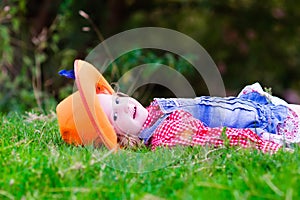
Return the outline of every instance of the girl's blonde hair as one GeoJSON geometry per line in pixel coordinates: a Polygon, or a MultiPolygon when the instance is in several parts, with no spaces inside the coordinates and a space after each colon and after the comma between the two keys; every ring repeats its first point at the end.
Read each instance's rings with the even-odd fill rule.
{"type": "Polygon", "coordinates": [[[138,146],[141,144],[141,141],[138,137],[138,136],[130,134],[119,132],[117,132],[118,143],[121,147],[130,148],[138,146]]]}

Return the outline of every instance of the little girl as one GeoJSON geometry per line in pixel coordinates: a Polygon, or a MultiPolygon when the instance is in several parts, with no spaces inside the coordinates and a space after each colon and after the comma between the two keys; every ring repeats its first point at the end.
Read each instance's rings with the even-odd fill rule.
{"type": "MultiPolygon", "coordinates": [[[[98,77],[102,77],[100,73],[95,70],[93,66],[83,61],[75,61],[75,79],[82,101],[94,101],[94,104],[100,104],[99,110],[103,109],[104,116],[99,118],[87,117],[86,122],[88,124],[94,121],[100,121],[107,118],[109,122],[118,137],[118,143],[122,146],[133,146],[142,141],[147,145],[151,146],[153,150],[159,146],[170,147],[177,145],[185,145],[189,146],[200,145],[208,145],[218,147],[224,145],[226,140],[230,146],[240,146],[246,148],[252,147],[265,152],[276,152],[285,143],[299,142],[299,119],[297,113],[298,105],[291,105],[276,97],[271,96],[263,91],[258,83],[247,87],[242,91],[238,97],[228,97],[224,98],[216,97],[198,97],[193,99],[179,98],[169,98],[171,99],[157,98],[151,103],[149,107],[145,108],[136,100],[123,94],[114,92],[94,89],[92,84],[88,87],[81,87],[84,82],[82,77],[93,77],[87,74],[89,68],[91,73],[96,73],[98,77]],[[96,98],[86,98],[84,89],[94,91],[96,98]]],[[[58,119],[62,136],[69,143],[74,143],[74,134],[66,135],[64,128],[68,122],[64,121],[61,116],[64,109],[61,102],[57,109],[58,119]]],[[[104,143],[110,149],[112,146],[107,145],[107,141],[103,135],[107,137],[107,132],[100,131],[100,142],[104,143]]],[[[77,131],[82,141],[91,134],[91,133],[83,130],[77,131]]],[[[99,137],[94,137],[93,140],[96,141],[99,137]]],[[[102,84],[106,89],[110,87],[102,84]]],[[[87,112],[93,109],[86,108],[87,112]]],[[[114,132],[109,132],[110,137],[114,132]]],[[[97,79],[95,79],[94,85],[96,85],[97,79]]],[[[74,115],[73,110],[70,114],[74,115]]],[[[80,129],[77,125],[75,128],[80,129]]]]}

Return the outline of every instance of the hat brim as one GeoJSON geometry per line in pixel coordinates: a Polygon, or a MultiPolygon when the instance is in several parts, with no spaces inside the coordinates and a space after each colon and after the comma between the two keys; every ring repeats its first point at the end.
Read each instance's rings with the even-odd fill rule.
{"type": "Polygon", "coordinates": [[[91,145],[98,146],[103,144],[109,149],[116,149],[118,146],[117,141],[117,137],[113,127],[109,121],[97,97],[97,93],[102,93],[113,94],[114,91],[105,79],[94,66],[87,62],[82,60],[75,60],[74,64],[75,78],[76,84],[79,94],[76,98],[73,98],[73,108],[78,104],[82,104],[86,113],[76,112],[76,109],[73,110],[74,120],[78,134],[80,137],[84,145],[91,145]]]}

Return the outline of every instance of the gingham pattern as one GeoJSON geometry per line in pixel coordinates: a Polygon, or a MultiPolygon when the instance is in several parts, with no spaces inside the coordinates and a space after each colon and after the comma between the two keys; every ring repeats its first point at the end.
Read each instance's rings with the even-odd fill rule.
{"type": "MultiPolygon", "coordinates": [[[[226,143],[230,146],[240,146],[246,148],[255,148],[265,153],[268,152],[273,153],[277,151],[282,145],[273,142],[264,140],[252,131],[249,129],[244,129],[226,128],[225,134],[222,134],[223,128],[211,128],[204,126],[200,120],[196,119],[189,113],[182,110],[177,110],[170,114],[170,115],[155,131],[151,139],[151,147],[154,151],[154,149],[159,146],[166,146],[170,147],[178,145],[192,146],[197,145],[201,145],[203,146],[207,145],[217,147],[224,146],[226,143]]],[[[153,111],[154,114],[152,118],[150,115],[145,123],[144,128],[146,128],[152,125],[162,113],[157,105],[154,103],[148,107],[148,111],[153,111]]]]}
{"type": "Polygon", "coordinates": [[[150,106],[149,106],[146,108],[149,114],[144,124],[143,125],[143,129],[151,126],[163,115],[163,113],[160,109],[159,105],[157,104],[157,100],[156,102],[155,100],[151,102],[150,106]]]}

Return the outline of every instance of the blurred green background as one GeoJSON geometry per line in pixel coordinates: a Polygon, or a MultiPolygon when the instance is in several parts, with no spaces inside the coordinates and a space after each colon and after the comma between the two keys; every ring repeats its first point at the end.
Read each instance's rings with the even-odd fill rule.
{"type": "MultiPolygon", "coordinates": [[[[300,5],[300,1],[285,1],[275,0],[271,1],[245,0],[195,1],[175,0],[171,1],[159,0],[146,1],[138,0],[92,0],[88,1],[70,0],[1,0],[0,7],[0,113],[7,113],[11,111],[24,111],[32,109],[38,109],[46,112],[54,108],[59,101],[71,93],[73,88],[73,81],[61,77],[56,73],[61,69],[71,69],[75,58],[84,59],[91,49],[100,43],[102,39],[97,33],[97,29],[104,39],[122,31],[139,27],[150,26],[170,28],[181,32],[191,37],[200,43],[208,52],[217,65],[222,75],[228,95],[236,95],[243,86],[258,81],[264,86],[271,87],[274,94],[284,98],[291,103],[300,103],[300,13],[298,9],[300,5]],[[96,26],[92,27],[90,21],[79,15],[80,10],[85,11],[96,26]]],[[[119,77],[125,70],[144,63],[151,62],[163,63],[173,67],[188,77],[191,83],[196,89],[197,95],[203,95],[207,93],[204,86],[200,84],[194,70],[182,59],[167,52],[153,52],[140,50],[125,55],[116,61],[118,69],[109,68],[104,75],[110,82],[119,77]]],[[[162,88],[153,87],[153,94],[157,95],[157,90],[162,88]]]]}

